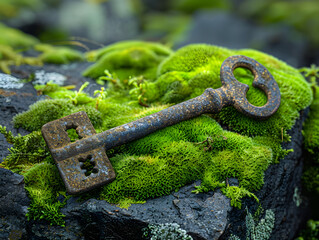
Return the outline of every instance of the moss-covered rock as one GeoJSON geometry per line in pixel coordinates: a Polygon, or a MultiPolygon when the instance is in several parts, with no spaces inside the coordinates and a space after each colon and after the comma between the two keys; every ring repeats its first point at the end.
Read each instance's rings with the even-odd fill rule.
{"type": "Polygon", "coordinates": [[[40,66],[44,63],[65,64],[76,61],[82,61],[84,58],[82,53],[67,47],[57,47],[47,44],[40,44],[38,39],[30,35],[24,33],[19,30],[5,26],[5,25],[0,23],[0,70],[6,73],[11,74],[10,66],[18,66],[24,64],[36,66],[40,66]],[[24,56],[23,51],[27,50],[32,49],[42,53],[35,57],[28,57],[24,56]]]}
{"type": "MultiPolygon", "coordinates": [[[[29,111],[19,114],[14,120],[16,125],[32,130],[39,130],[44,123],[86,107],[97,132],[103,131],[159,111],[173,104],[202,94],[205,88],[211,87],[216,88],[221,86],[219,74],[221,64],[229,55],[241,54],[255,59],[261,63],[272,73],[280,88],[282,100],[279,110],[267,120],[263,121],[248,118],[230,107],[215,115],[215,120],[209,116],[203,116],[168,127],[141,139],[111,150],[107,153],[117,174],[116,180],[105,186],[95,193],[100,198],[112,203],[131,202],[139,202],[166,194],[198,179],[202,180],[201,186],[197,186],[194,192],[203,192],[219,188],[231,198],[234,206],[241,207],[241,197],[248,196],[255,198],[253,192],[259,190],[263,185],[264,172],[270,164],[278,161],[290,151],[281,148],[281,143],[290,139],[286,131],[292,127],[299,116],[299,111],[307,107],[312,102],[312,92],[309,85],[296,69],[266,54],[251,50],[240,50],[236,51],[208,45],[193,45],[185,47],[173,53],[162,46],[137,42],[125,42],[91,53],[99,61],[85,72],[89,75],[94,72],[93,77],[101,76],[105,68],[118,77],[109,81],[109,87],[103,95],[93,98],[80,91],[74,92],[62,87],[41,87],[44,93],[54,99],[39,102],[32,106],[29,111]],[[238,178],[239,187],[232,187],[227,184],[227,178],[238,178]],[[126,82],[129,75],[134,78],[126,82]],[[145,77],[150,69],[152,74],[145,77]],[[145,108],[145,102],[151,106],[145,108]],[[144,102],[139,101],[142,97],[144,102]]],[[[251,87],[247,96],[252,103],[259,106],[266,102],[266,98],[260,90],[251,87]]],[[[253,77],[246,69],[237,69],[235,75],[238,80],[251,86],[253,77]]],[[[34,164],[26,173],[39,165],[34,164]]],[[[48,159],[39,161],[51,163],[48,159]]]]}
{"type": "Polygon", "coordinates": [[[41,60],[35,57],[24,57],[16,51],[11,47],[7,45],[1,45],[0,43],[0,70],[4,72],[5,73],[10,74],[11,72],[9,67],[13,65],[18,66],[24,64],[35,65],[40,66],[43,64],[41,60]]]}

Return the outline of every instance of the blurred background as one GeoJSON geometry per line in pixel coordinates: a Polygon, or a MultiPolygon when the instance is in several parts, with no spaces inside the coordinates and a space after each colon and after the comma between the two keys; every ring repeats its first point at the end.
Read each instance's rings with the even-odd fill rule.
{"type": "Polygon", "coordinates": [[[0,0],[0,22],[6,26],[19,29],[38,38],[42,42],[57,45],[74,45],[75,49],[91,50],[121,40],[136,39],[161,42],[175,49],[191,43],[205,43],[234,48],[253,48],[273,55],[296,67],[308,66],[312,63],[319,63],[319,0],[225,0],[221,1],[215,0],[69,0],[0,0]]]}

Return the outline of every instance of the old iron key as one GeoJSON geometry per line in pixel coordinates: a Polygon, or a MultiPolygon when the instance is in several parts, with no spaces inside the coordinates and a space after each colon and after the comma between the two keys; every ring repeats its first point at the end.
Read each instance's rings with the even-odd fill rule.
{"type": "Polygon", "coordinates": [[[107,183],[115,179],[115,173],[109,160],[106,155],[105,150],[136,140],[165,127],[196,117],[204,113],[217,113],[225,106],[233,105],[237,110],[250,117],[260,119],[264,119],[275,113],[279,107],[280,103],[280,91],[278,85],[269,72],[265,67],[256,61],[245,56],[231,56],[225,60],[222,64],[220,72],[220,78],[222,83],[222,87],[217,89],[207,88],[202,95],[170,107],[161,111],[129,123],[119,126],[98,134],[97,135],[88,117],[85,112],[79,112],[45,124],[42,128],[42,134],[55,161],[65,185],[68,193],[73,194],[82,193],[107,183]],[[254,76],[253,86],[261,89],[266,93],[268,100],[264,106],[260,107],[255,106],[249,103],[245,95],[249,89],[248,85],[238,82],[233,75],[233,70],[239,67],[243,67],[251,70],[254,76]],[[71,143],[66,130],[75,128],[80,138],[75,142],[71,143]],[[86,177],[85,160],[90,161],[93,167],[91,174],[86,177]]]}

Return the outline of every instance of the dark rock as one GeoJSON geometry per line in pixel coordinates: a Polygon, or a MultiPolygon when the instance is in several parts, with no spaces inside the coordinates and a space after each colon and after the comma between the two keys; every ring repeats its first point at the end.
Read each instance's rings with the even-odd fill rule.
{"type": "MultiPolygon", "coordinates": [[[[9,83],[7,84],[1,80],[5,79],[8,75],[4,74],[0,74],[0,82],[4,83],[0,85],[0,125],[5,126],[15,135],[19,133],[23,135],[29,133],[23,129],[15,129],[12,123],[12,119],[18,112],[26,111],[31,104],[37,101],[38,97],[37,98],[36,92],[31,83],[27,83],[25,84],[16,82],[16,84],[9,83]]],[[[0,134],[0,162],[2,162],[2,159],[9,154],[8,148],[12,147],[6,140],[2,134],[0,134]]]]}
{"type": "Polygon", "coordinates": [[[143,230],[148,224],[177,223],[191,235],[195,239],[217,239],[223,232],[226,226],[227,214],[231,209],[229,200],[218,191],[205,194],[194,194],[190,191],[194,189],[194,184],[184,187],[168,196],[149,200],[144,204],[133,204],[128,209],[124,209],[100,200],[91,199],[83,203],[77,202],[75,198],[69,199],[66,206],[62,211],[66,216],[66,228],[48,226],[37,224],[32,225],[31,239],[36,239],[36,236],[46,237],[44,239],[80,239],[107,239],[107,237],[115,239],[123,239],[138,240],[142,239],[143,230]]]}
{"type": "MultiPolygon", "coordinates": [[[[87,81],[92,85],[97,85],[94,80],[89,78],[83,77],[81,73],[90,65],[94,63],[82,62],[76,62],[76,63],[61,65],[50,64],[46,64],[43,66],[32,66],[28,65],[16,66],[11,67],[12,75],[22,79],[26,79],[30,77],[31,74],[39,73],[41,79],[43,80],[36,84],[45,84],[45,82],[51,81],[55,82],[56,79],[50,78],[50,74],[55,74],[60,75],[59,78],[65,77],[65,79],[61,85],[75,85],[78,90],[81,85],[87,81]]],[[[35,81],[39,80],[35,77],[35,81]]],[[[55,83],[62,82],[60,81],[55,83]]]]}
{"type": "Polygon", "coordinates": [[[202,10],[195,13],[190,29],[186,35],[184,41],[179,44],[177,48],[193,43],[204,43],[216,45],[233,49],[248,48],[253,48],[265,52],[285,61],[291,65],[296,67],[303,66],[304,62],[304,58],[306,54],[307,42],[303,36],[287,26],[279,25],[260,26],[249,21],[229,13],[217,11],[206,11],[202,10]]]}
{"type": "MultiPolygon", "coordinates": [[[[270,239],[277,239],[288,240],[293,239],[298,232],[300,225],[306,220],[306,216],[308,213],[307,204],[307,200],[301,198],[301,179],[303,166],[302,145],[302,141],[303,137],[301,131],[303,122],[306,118],[308,110],[301,113],[301,117],[297,120],[295,126],[288,132],[291,136],[291,142],[285,143],[283,147],[287,149],[293,149],[294,151],[289,154],[277,164],[272,165],[265,171],[265,182],[261,190],[256,193],[257,196],[260,200],[261,205],[265,210],[270,209],[274,211],[275,215],[275,225],[270,239]]],[[[246,228],[245,221],[246,213],[244,210],[233,209],[229,215],[228,228],[220,239],[222,240],[226,240],[233,234],[245,239],[246,233],[246,228]]],[[[253,210],[256,210],[256,203],[247,198],[243,205],[243,209],[247,206],[250,212],[254,213],[253,210]]]]}
{"type": "Polygon", "coordinates": [[[27,209],[29,205],[29,200],[27,196],[26,192],[24,188],[24,180],[23,176],[14,173],[6,169],[0,168],[0,239],[27,239],[26,230],[26,219],[25,214],[27,213],[27,209]]]}

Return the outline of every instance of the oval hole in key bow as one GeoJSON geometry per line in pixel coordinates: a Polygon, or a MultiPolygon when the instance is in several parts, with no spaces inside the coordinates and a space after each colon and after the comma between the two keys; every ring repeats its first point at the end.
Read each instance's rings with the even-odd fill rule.
{"type": "Polygon", "coordinates": [[[246,97],[249,102],[255,106],[262,106],[266,104],[267,102],[267,96],[264,91],[258,88],[253,87],[252,84],[254,77],[253,73],[249,69],[241,67],[237,67],[234,71],[233,73],[236,79],[240,82],[248,85],[249,87],[246,97]]]}

